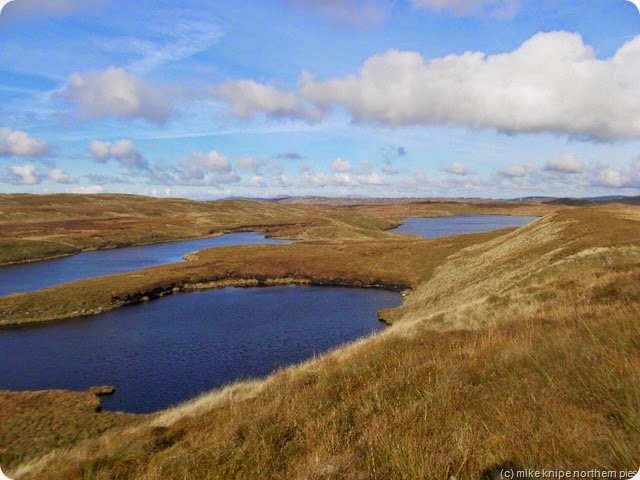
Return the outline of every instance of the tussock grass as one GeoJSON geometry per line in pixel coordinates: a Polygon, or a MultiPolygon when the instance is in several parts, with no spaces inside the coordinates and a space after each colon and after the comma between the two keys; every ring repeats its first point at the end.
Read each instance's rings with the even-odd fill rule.
{"type": "Polygon", "coordinates": [[[640,258],[640,225],[633,207],[603,207],[565,210],[512,233],[457,251],[418,284],[404,306],[394,314],[395,325],[385,332],[271,376],[265,381],[231,387],[143,420],[139,425],[124,429],[117,428],[38,461],[21,465],[21,478],[110,479],[116,478],[157,479],[227,478],[232,479],[354,479],[493,478],[504,464],[517,468],[636,469],[640,462],[640,258]]]}

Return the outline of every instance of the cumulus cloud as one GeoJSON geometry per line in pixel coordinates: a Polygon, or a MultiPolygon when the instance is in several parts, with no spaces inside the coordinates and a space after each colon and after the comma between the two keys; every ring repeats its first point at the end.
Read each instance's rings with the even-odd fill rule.
{"type": "Polygon", "coordinates": [[[586,167],[584,163],[578,159],[574,153],[570,152],[563,152],[560,156],[551,159],[546,162],[544,169],[548,171],[566,174],[580,174],[586,172],[586,167]]]}
{"type": "Polygon", "coordinates": [[[5,173],[2,177],[2,182],[16,185],[33,185],[40,184],[47,176],[38,171],[35,165],[31,164],[23,164],[25,165],[10,166],[6,169],[5,173]]]}
{"type": "Polygon", "coordinates": [[[597,168],[591,175],[591,186],[611,188],[618,189],[622,188],[635,189],[640,189],[640,159],[636,159],[636,161],[632,162],[625,170],[607,165],[597,168]]]}
{"type": "Polygon", "coordinates": [[[334,160],[331,165],[331,169],[336,172],[343,173],[351,171],[352,169],[351,163],[349,161],[339,158],[335,160],[334,160]]]}
{"type": "Polygon", "coordinates": [[[342,25],[360,27],[370,27],[378,25],[384,21],[389,3],[384,0],[285,0],[289,5],[315,13],[322,15],[342,25]]]}
{"type": "Polygon", "coordinates": [[[112,159],[117,161],[121,165],[127,168],[132,169],[146,170],[149,169],[149,162],[143,157],[130,140],[121,140],[114,142],[100,141],[96,140],[89,143],[89,150],[92,156],[97,163],[105,163],[112,159]]]}
{"type": "Polygon", "coordinates": [[[536,166],[532,162],[526,161],[519,164],[515,165],[508,166],[500,170],[499,173],[502,176],[508,178],[523,178],[531,174],[537,170],[536,166]]]}
{"type": "Polygon", "coordinates": [[[320,118],[321,112],[317,109],[310,106],[299,97],[293,93],[284,92],[272,86],[261,84],[252,80],[237,80],[224,83],[214,89],[214,95],[226,102],[229,106],[230,113],[241,118],[251,118],[260,112],[268,116],[279,118],[297,118],[309,120],[315,120],[320,118]]]}
{"type": "Polygon", "coordinates": [[[49,179],[57,183],[62,184],[72,184],[79,183],[77,179],[72,177],[67,173],[63,170],[58,168],[53,168],[49,173],[49,179]]]}
{"type": "Polygon", "coordinates": [[[329,186],[357,187],[368,186],[383,186],[389,184],[382,175],[375,173],[364,175],[356,175],[349,173],[337,173],[333,175],[329,175],[322,173],[306,172],[300,178],[300,183],[303,185],[322,188],[329,186]]]}
{"type": "Polygon", "coordinates": [[[70,75],[67,84],[60,94],[64,98],[78,107],[82,114],[91,118],[98,118],[111,116],[129,119],[141,118],[154,122],[165,122],[173,110],[178,92],[169,88],[149,83],[127,73],[121,68],[111,67],[101,72],[75,73],[70,75]]]}
{"type": "Polygon", "coordinates": [[[368,58],[357,75],[320,81],[305,72],[297,95],[325,109],[335,105],[343,107],[358,121],[367,121],[395,126],[417,124],[463,125],[509,132],[552,132],[600,140],[627,138],[640,138],[640,84],[637,80],[637,73],[640,68],[640,35],[625,44],[609,59],[598,59],[593,49],[585,44],[579,34],[558,31],[536,34],[514,51],[502,54],[488,55],[481,52],[470,52],[427,60],[416,52],[394,50],[368,58]]]}
{"type": "Polygon", "coordinates": [[[241,177],[234,171],[230,161],[226,156],[216,151],[208,152],[193,152],[189,155],[179,160],[176,165],[156,165],[152,171],[149,179],[151,183],[157,183],[169,185],[212,186],[237,183],[241,181],[241,177]]]}
{"type": "Polygon", "coordinates": [[[43,140],[38,140],[31,137],[26,133],[22,131],[13,130],[9,128],[4,127],[0,129],[0,156],[42,157],[50,153],[49,143],[43,140]]]}
{"type": "Polygon", "coordinates": [[[454,175],[465,176],[470,174],[470,172],[468,168],[463,164],[457,162],[450,165],[445,168],[445,172],[454,175]]]}
{"type": "Polygon", "coordinates": [[[271,180],[271,182],[274,187],[283,188],[287,188],[291,186],[292,184],[287,178],[287,177],[282,174],[277,174],[279,175],[274,175],[271,180]]]}
{"type": "Polygon", "coordinates": [[[420,187],[427,187],[432,186],[432,182],[430,181],[425,173],[421,171],[416,171],[409,177],[405,178],[404,185],[410,189],[414,189],[420,187]]]}
{"type": "Polygon", "coordinates": [[[257,176],[253,176],[249,181],[248,184],[250,187],[259,188],[263,188],[267,186],[267,184],[263,176],[255,175],[257,176]]]}
{"type": "Polygon", "coordinates": [[[414,7],[419,8],[425,8],[438,11],[446,11],[456,16],[485,15],[496,17],[507,18],[513,17],[518,11],[520,7],[520,0],[413,0],[414,7]]]}

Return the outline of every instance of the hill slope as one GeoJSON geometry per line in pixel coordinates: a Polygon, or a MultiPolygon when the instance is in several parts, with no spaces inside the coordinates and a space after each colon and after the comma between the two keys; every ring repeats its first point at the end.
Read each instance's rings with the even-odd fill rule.
{"type": "Polygon", "coordinates": [[[264,381],[239,384],[151,417],[134,426],[115,430],[13,471],[20,478],[110,479],[289,478],[495,478],[501,468],[637,469],[640,462],[640,257],[640,213],[636,207],[608,206],[566,210],[546,217],[525,228],[454,254],[414,290],[401,309],[384,313],[396,324],[385,332],[299,366],[288,368],[264,381]]]}

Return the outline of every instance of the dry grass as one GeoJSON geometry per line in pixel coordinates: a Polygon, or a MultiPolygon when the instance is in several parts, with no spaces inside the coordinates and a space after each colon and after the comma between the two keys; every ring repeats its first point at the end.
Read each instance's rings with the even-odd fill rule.
{"type": "Polygon", "coordinates": [[[139,420],[138,416],[121,413],[100,413],[101,407],[99,397],[91,391],[83,392],[74,392],[59,390],[28,392],[0,391],[0,463],[4,468],[14,466],[32,458],[42,456],[54,449],[74,444],[83,439],[94,437],[112,428],[132,425],[139,420]]]}
{"type": "Polygon", "coordinates": [[[21,466],[22,478],[106,479],[123,478],[146,479],[356,479],[491,478],[502,464],[519,468],[636,469],[640,461],[640,253],[640,226],[635,207],[604,207],[566,210],[513,233],[461,250],[436,268],[434,275],[420,280],[404,307],[394,315],[397,324],[383,333],[276,374],[263,383],[236,386],[147,419],[138,426],[111,431],[39,461],[21,466]]]}
{"type": "Polygon", "coordinates": [[[384,232],[408,216],[437,216],[465,213],[545,214],[558,208],[534,203],[486,202],[479,204],[416,202],[406,204],[369,207],[365,206],[293,205],[274,202],[235,200],[231,201],[199,202],[183,199],[161,199],[129,195],[52,195],[0,194],[0,264],[40,259],[76,253],[80,251],[146,244],[219,235],[227,232],[252,230],[265,232],[269,235],[298,240],[335,240],[339,241],[393,238],[394,234],[384,232]]]}

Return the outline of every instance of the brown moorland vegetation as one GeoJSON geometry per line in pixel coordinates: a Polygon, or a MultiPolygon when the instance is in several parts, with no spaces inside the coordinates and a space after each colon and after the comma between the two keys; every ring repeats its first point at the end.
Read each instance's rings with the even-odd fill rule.
{"type": "MultiPolygon", "coordinates": [[[[140,418],[138,424],[119,427],[10,469],[17,478],[111,479],[116,478],[162,479],[225,478],[348,478],[399,479],[444,478],[496,478],[501,468],[636,469],[640,462],[640,214],[637,206],[608,205],[561,210],[513,232],[474,239],[464,248],[453,248],[437,262],[415,267],[413,289],[401,308],[385,314],[395,324],[383,333],[346,346],[304,364],[284,369],[265,380],[234,385],[163,412],[140,418]]],[[[218,261],[214,252],[206,251],[192,262],[218,261]]],[[[403,256],[391,256],[383,271],[403,256]]],[[[405,252],[403,242],[391,249],[405,252]]],[[[408,247],[422,242],[405,240],[408,247]]],[[[371,264],[378,257],[374,249],[371,264]]]]}
{"type": "Polygon", "coordinates": [[[0,391],[0,458],[4,467],[14,465],[34,457],[42,456],[57,448],[74,444],[79,440],[95,437],[112,428],[133,425],[142,417],[125,413],[101,412],[100,395],[112,392],[113,387],[92,388],[86,392],[74,392],[59,390],[24,392],[0,391]]]}
{"type": "Polygon", "coordinates": [[[300,240],[361,240],[385,238],[391,234],[384,232],[408,216],[438,216],[465,213],[496,213],[541,215],[561,208],[534,202],[482,202],[476,203],[416,202],[410,204],[334,206],[330,205],[301,205],[262,201],[239,200],[200,202],[184,199],[161,199],[131,195],[54,195],[0,194],[0,264],[28,261],[73,254],[82,251],[215,236],[230,232],[253,230],[266,232],[270,236],[300,240]]]}

